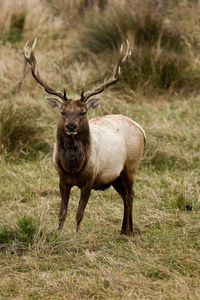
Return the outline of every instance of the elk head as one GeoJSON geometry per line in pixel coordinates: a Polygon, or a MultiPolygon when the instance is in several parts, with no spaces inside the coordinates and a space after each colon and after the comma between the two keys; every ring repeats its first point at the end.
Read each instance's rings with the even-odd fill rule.
{"type": "Polygon", "coordinates": [[[131,54],[131,51],[129,51],[129,44],[127,39],[127,49],[126,54],[123,59],[122,55],[123,45],[121,45],[120,54],[118,59],[114,67],[111,77],[102,84],[95,88],[91,91],[84,94],[84,87],[80,98],[76,100],[67,98],[65,88],[63,93],[60,91],[55,89],[45,82],[41,77],[39,73],[36,59],[34,54],[34,50],[36,43],[37,37],[34,42],[29,56],[28,51],[28,41],[24,47],[25,53],[25,57],[26,61],[30,64],[32,73],[33,76],[38,83],[43,86],[46,92],[50,94],[55,95],[61,99],[51,98],[46,98],[47,101],[52,108],[58,108],[61,113],[61,118],[60,122],[61,126],[65,132],[69,135],[75,135],[82,131],[87,122],[87,118],[86,115],[89,109],[96,108],[99,104],[101,100],[100,98],[94,99],[88,101],[89,98],[102,92],[109,86],[116,83],[119,79],[120,72],[120,68],[128,59],[131,54]]]}
{"type": "MultiPolygon", "coordinates": [[[[46,98],[46,99],[50,106],[54,108],[57,107],[60,111],[61,115],[60,124],[61,129],[67,133],[69,135],[75,135],[78,133],[80,133],[85,130],[88,126],[87,114],[88,110],[92,108],[96,108],[99,104],[101,100],[100,98],[89,100],[91,101],[85,102],[80,99],[76,100],[70,99],[65,100],[62,104],[59,100],[52,98],[46,98]]],[[[65,90],[64,93],[65,95],[65,90]]]]}

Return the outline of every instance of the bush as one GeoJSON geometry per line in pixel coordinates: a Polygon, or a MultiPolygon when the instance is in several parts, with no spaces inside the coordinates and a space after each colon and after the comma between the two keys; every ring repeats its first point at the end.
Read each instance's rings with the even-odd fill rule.
{"type": "Polygon", "coordinates": [[[24,27],[25,20],[25,16],[26,16],[25,12],[24,12],[19,15],[14,15],[12,16],[10,30],[7,37],[8,41],[12,42],[14,43],[22,40],[24,27]]]}
{"type": "Polygon", "coordinates": [[[117,57],[120,46],[128,38],[133,52],[128,64],[125,65],[122,70],[121,82],[127,84],[133,89],[141,88],[146,93],[156,89],[161,90],[169,89],[176,90],[193,86],[197,84],[197,78],[200,79],[200,72],[196,72],[196,68],[193,64],[193,57],[189,46],[191,38],[183,26],[173,20],[168,11],[168,7],[171,3],[168,0],[168,6],[163,2],[159,7],[156,1],[150,0],[144,2],[124,0],[124,1],[115,0],[115,1],[109,1],[103,13],[94,15],[87,16],[85,23],[81,32],[82,34],[81,38],[82,46],[86,48],[90,51],[100,56],[102,53],[105,58],[105,51],[109,61],[115,56],[117,57]]]}
{"type": "Polygon", "coordinates": [[[3,103],[5,104],[1,104],[0,115],[0,154],[7,154],[11,153],[17,156],[27,154],[31,152],[31,155],[35,154],[39,151],[49,151],[50,149],[49,145],[42,139],[42,135],[44,131],[44,127],[39,126],[37,122],[38,118],[41,114],[41,112],[38,112],[38,107],[31,106],[27,104],[20,104],[16,105],[3,103]]]}

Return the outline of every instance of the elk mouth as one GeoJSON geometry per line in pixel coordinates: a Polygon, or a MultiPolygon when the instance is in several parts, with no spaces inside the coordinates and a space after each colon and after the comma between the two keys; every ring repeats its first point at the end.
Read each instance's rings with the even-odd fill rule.
{"type": "Polygon", "coordinates": [[[77,131],[66,131],[66,134],[69,135],[76,135],[77,133],[77,131]]]}

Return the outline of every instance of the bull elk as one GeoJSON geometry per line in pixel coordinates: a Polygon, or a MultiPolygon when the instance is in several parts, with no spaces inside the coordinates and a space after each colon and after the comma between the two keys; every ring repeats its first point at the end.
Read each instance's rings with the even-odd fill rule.
{"type": "Polygon", "coordinates": [[[82,90],[81,97],[75,100],[67,97],[65,89],[63,93],[47,84],[42,78],[39,73],[36,59],[34,53],[34,49],[36,42],[36,38],[29,56],[28,51],[28,41],[25,46],[25,59],[30,65],[33,76],[39,84],[43,86],[46,92],[60,98],[59,100],[54,98],[46,98],[49,105],[53,108],[59,108],[61,115],[58,127],[53,157],[55,167],[59,175],[59,185],[61,196],[61,203],[59,215],[59,223],[58,230],[62,229],[64,222],[66,218],[70,191],[73,186],[77,186],[81,189],[80,198],[76,215],[76,228],[78,232],[84,215],[84,211],[88,202],[92,189],[99,190],[103,190],[112,185],[124,201],[124,213],[121,231],[121,234],[129,235],[133,235],[133,226],[132,217],[134,192],[133,187],[135,176],[141,160],[146,139],[144,131],[141,126],[127,117],[122,115],[108,115],[92,119],[88,122],[87,113],[91,108],[94,109],[100,104],[101,98],[96,98],[88,101],[89,98],[102,92],[109,86],[115,84],[119,79],[120,70],[121,66],[125,64],[131,54],[127,40],[127,50],[125,56],[122,55],[123,45],[121,47],[119,57],[114,67],[111,77],[102,84],[90,91],[86,93],[82,90]]]}

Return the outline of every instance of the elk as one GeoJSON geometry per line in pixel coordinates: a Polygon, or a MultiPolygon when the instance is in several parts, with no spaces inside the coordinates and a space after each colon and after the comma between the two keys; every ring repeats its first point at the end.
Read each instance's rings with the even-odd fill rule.
{"type": "Polygon", "coordinates": [[[131,54],[128,41],[126,54],[123,57],[123,45],[121,45],[119,56],[113,70],[111,77],[102,84],[90,91],[84,94],[84,87],[80,98],[75,100],[67,97],[65,89],[63,93],[47,84],[40,76],[34,52],[36,42],[36,38],[29,55],[27,42],[24,48],[26,61],[30,64],[33,77],[39,84],[43,86],[46,92],[56,96],[61,99],[53,98],[46,98],[49,105],[60,110],[61,115],[57,130],[56,142],[55,142],[53,158],[54,164],[59,176],[59,185],[61,197],[61,202],[59,214],[59,223],[58,230],[62,229],[67,213],[70,191],[73,186],[78,186],[80,190],[80,198],[76,215],[76,230],[78,232],[92,189],[99,190],[104,190],[112,185],[123,200],[124,206],[124,212],[121,233],[128,236],[134,234],[132,217],[134,192],[133,187],[135,176],[141,160],[146,139],[144,131],[140,125],[124,115],[108,115],[92,119],[88,122],[87,113],[90,109],[94,109],[100,104],[101,98],[94,98],[88,101],[89,98],[104,91],[104,89],[116,83],[119,79],[120,69],[127,61],[131,54]]]}

